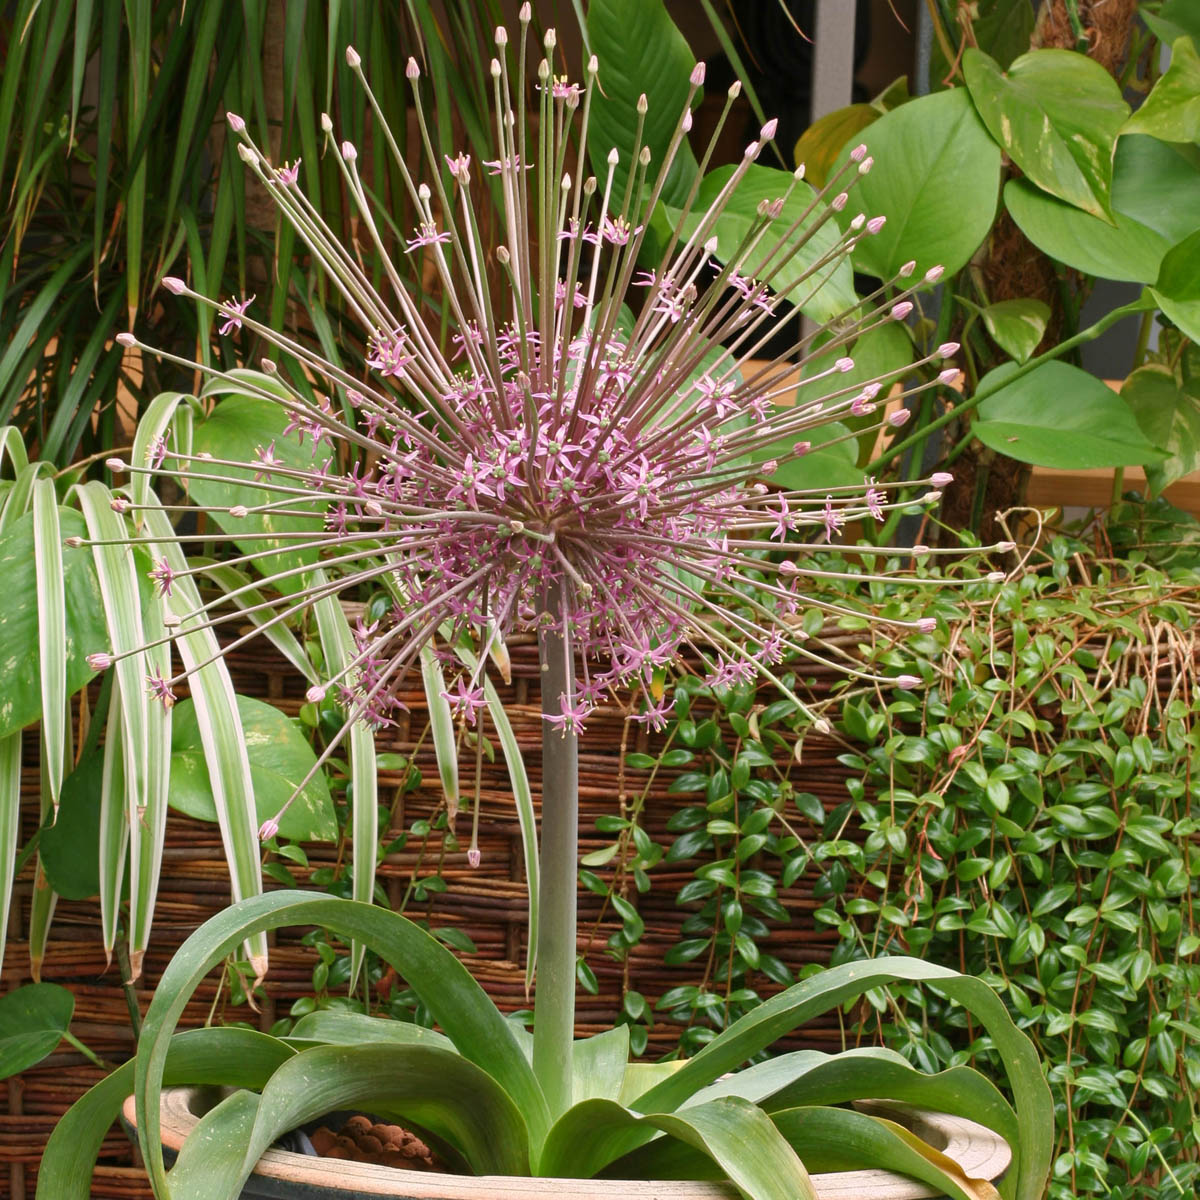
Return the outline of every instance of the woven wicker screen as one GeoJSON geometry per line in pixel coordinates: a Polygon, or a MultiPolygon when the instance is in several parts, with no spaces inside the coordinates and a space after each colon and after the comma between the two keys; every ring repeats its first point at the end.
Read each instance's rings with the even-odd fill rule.
{"type": "MultiPolygon", "coordinates": [[[[463,960],[503,1010],[525,1008],[524,952],[527,911],[520,838],[502,756],[484,764],[480,818],[481,865],[471,869],[463,848],[445,857],[440,868],[449,888],[408,914],[464,930],[478,949],[463,960]]],[[[663,966],[663,954],[680,936],[680,926],[694,906],[677,906],[677,891],[693,877],[687,864],[659,864],[649,894],[629,893],[646,925],[645,936],[624,965],[605,955],[605,942],[620,923],[601,919],[601,899],[586,890],[580,891],[580,930],[596,934],[579,944],[598,978],[599,994],[579,997],[577,1029],[582,1036],[610,1025],[619,1012],[625,987],[637,989],[653,1004],[669,987],[700,982],[701,965],[663,966]]],[[[108,967],[99,937],[99,902],[59,902],[41,977],[68,986],[76,996],[75,1033],[106,1061],[119,1062],[133,1050],[129,1018],[116,964],[108,967]]],[[[189,932],[229,902],[228,877],[217,828],[171,813],[152,943],[138,991],[143,1012],[165,965],[189,932]]],[[[102,1072],[76,1053],[57,1053],[38,1067],[7,1082],[7,1102],[0,1113],[0,1196],[31,1197],[41,1152],[59,1116],[102,1072]]],[[[649,773],[623,768],[622,750],[657,751],[659,742],[612,705],[593,714],[581,747],[581,849],[584,854],[612,840],[594,829],[595,818],[642,793],[649,773]]],[[[228,1020],[255,1020],[265,1029],[310,990],[315,951],[299,943],[300,931],[281,931],[272,949],[267,1002],[257,1016],[243,1007],[224,1009],[228,1020]]],[[[779,895],[792,921],[774,924],[768,951],[793,967],[827,960],[836,935],[813,920],[812,874],[779,895]]],[[[241,649],[231,663],[238,691],[270,702],[293,716],[303,702],[303,681],[265,644],[241,649]]],[[[513,684],[503,692],[507,710],[525,753],[536,802],[540,787],[538,746],[541,734],[535,646],[513,645],[513,684]]],[[[846,799],[845,770],[835,759],[844,747],[830,738],[808,737],[802,767],[792,761],[787,768],[796,787],[819,795],[828,809],[846,799]]],[[[149,1189],[121,1131],[112,1130],[93,1183],[93,1197],[150,1197],[149,1189]]],[[[443,799],[428,737],[414,756],[425,782],[397,802],[393,827],[398,834],[419,817],[432,817],[443,799]]],[[[5,989],[30,980],[27,942],[31,874],[17,887],[4,966],[5,989]]],[[[650,789],[642,822],[655,840],[670,845],[666,824],[672,813],[695,798],[667,794],[673,772],[659,772],[650,789]]],[[[380,749],[408,753],[426,725],[419,683],[401,697],[410,709],[396,730],[380,737],[380,749]]],[[[415,847],[384,861],[379,876],[394,905],[400,901],[418,864],[415,847]]],[[[835,1019],[812,1025],[788,1045],[835,1049],[842,1038],[835,1019]]],[[[187,1011],[183,1026],[203,1024],[218,993],[215,975],[206,982],[187,1011]]],[[[678,1030],[659,1020],[651,1032],[650,1055],[672,1047],[678,1030]]],[[[307,846],[311,870],[337,863],[337,846],[307,846]]],[[[27,766],[23,783],[30,793],[26,811],[36,813],[37,771],[27,766]]],[[[400,775],[381,775],[381,800],[399,793],[400,775]]],[[[24,762],[36,764],[37,742],[31,734],[24,762]]],[[[763,995],[777,989],[762,976],[753,983],[763,995]]],[[[466,810],[457,818],[460,836],[470,827],[466,810]]],[[[832,680],[817,678],[818,692],[832,680]]]]}

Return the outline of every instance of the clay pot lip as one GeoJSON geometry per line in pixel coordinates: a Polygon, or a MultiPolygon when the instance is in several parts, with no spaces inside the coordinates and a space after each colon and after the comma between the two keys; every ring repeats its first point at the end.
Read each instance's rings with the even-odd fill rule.
{"type": "MultiPolygon", "coordinates": [[[[631,1193],[662,1200],[727,1200],[737,1194],[731,1185],[699,1181],[647,1182],[626,1180],[447,1175],[336,1159],[336,1177],[339,1184],[355,1195],[402,1196],[412,1200],[478,1200],[482,1195],[504,1200],[626,1200],[631,1193]]],[[[1012,1152],[1007,1142],[992,1130],[964,1118],[879,1102],[862,1106],[902,1121],[959,1164],[968,1177],[997,1181],[1011,1164],[1012,1152]]],[[[819,1200],[926,1200],[939,1194],[916,1180],[884,1170],[870,1169],[812,1175],[819,1200]]],[[[255,1176],[279,1185],[328,1186],[330,1174],[327,1160],[272,1148],[263,1155],[255,1169],[255,1176]]],[[[164,1088],[160,1112],[163,1148],[176,1153],[200,1118],[197,1108],[206,1089],[195,1087],[164,1088]]],[[[122,1119],[131,1132],[136,1128],[135,1098],[130,1095],[123,1104],[122,1119]]]]}

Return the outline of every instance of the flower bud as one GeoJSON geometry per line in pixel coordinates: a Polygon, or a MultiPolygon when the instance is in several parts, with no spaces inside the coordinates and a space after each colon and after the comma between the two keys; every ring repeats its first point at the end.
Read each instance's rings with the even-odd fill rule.
{"type": "Polygon", "coordinates": [[[410,81],[416,81],[420,75],[420,70],[417,61],[414,57],[410,56],[407,61],[405,71],[406,78],[410,81]]]}
{"type": "Polygon", "coordinates": [[[508,34],[505,27],[500,26],[495,29],[494,41],[496,45],[502,47],[506,46],[508,42],[508,34]]]}
{"type": "Polygon", "coordinates": [[[238,115],[232,112],[226,112],[226,119],[231,129],[236,133],[242,133],[245,129],[245,120],[238,115]]]}
{"type": "Polygon", "coordinates": [[[902,690],[911,690],[918,687],[923,683],[920,677],[910,674],[903,674],[895,678],[895,685],[902,690]]]}
{"type": "Polygon", "coordinates": [[[941,278],[944,273],[944,267],[940,265],[936,265],[928,270],[925,274],[924,278],[926,283],[935,283],[941,278]]]}
{"type": "Polygon", "coordinates": [[[874,164],[874,158],[868,155],[859,165],[858,170],[859,175],[866,175],[872,168],[874,164]]]}
{"type": "Polygon", "coordinates": [[[951,341],[940,344],[934,354],[934,357],[945,358],[953,356],[960,348],[960,343],[951,341]]]}
{"type": "Polygon", "coordinates": [[[167,628],[176,628],[180,626],[182,622],[181,616],[176,613],[167,611],[162,617],[162,624],[167,628]]]}
{"type": "Polygon", "coordinates": [[[1016,544],[1012,541],[1002,541],[995,544],[994,549],[997,553],[1010,553],[1016,549],[1016,544]]]}
{"type": "Polygon", "coordinates": [[[901,277],[906,278],[912,275],[915,270],[916,265],[915,260],[909,260],[900,267],[898,274],[901,277]]]}
{"type": "Polygon", "coordinates": [[[357,149],[350,141],[343,141],[341,148],[342,158],[349,163],[355,162],[357,158],[357,149]]]}
{"type": "Polygon", "coordinates": [[[890,314],[893,319],[898,320],[904,320],[911,312],[913,308],[913,303],[907,300],[896,303],[892,308],[890,314]]]}
{"type": "Polygon", "coordinates": [[[922,544],[916,544],[911,549],[912,555],[919,557],[929,554],[930,550],[929,546],[922,544]]]}
{"type": "Polygon", "coordinates": [[[186,289],[186,284],[182,279],[172,276],[165,276],[161,281],[163,287],[164,287],[173,294],[180,295],[184,293],[186,289]]]}
{"type": "Polygon", "coordinates": [[[696,63],[691,73],[690,82],[694,87],[701,87],[704,82],[706,71],[706,64],[702,61],[696,63]]]}
{"type": "Polygon", "coordinates": [[[851,160],[857,163],[861,162],[865,157],[867,153],[867,146],[863,143],[861,143],[853,148],[849,156],[851,160]]]}
{"type": "Polygon", "coordinates": [[[121,332],[116,335],[115,340],[117,343],[128,348],[137,346],[137,338],[132,332],[121,332]]]}
{"type": "Polygon", "coordinates": [[[993,583],[998,583],[1003,582],[1006,578],[1005,572],[1001,571],[992,571],[987,576],[987,581],[993,583]]]}
{"type": "Polygon", "coordinates": [[[760,132],[760,139],[765,142],[774,138],[778,125],[778,118],[772,118],[763,125],[760,132]]]}
{"type": "Polygon", "coordinates": [[[106,670],[112,666],[114,659],[109,653],[103,652],[98,652],[86,655],[86,663],[92,670],[101,671],[106,670]]]}
{"type": "Polygon", "coordinates": [[[937,377],[937,382],[942,385],[947,386],[953,385],[958,379],[961,373],[957,367],[950,367],[941,371],[937,377]]]}
{"type": "Polygon", "coordinates": [[[853,358],[847,357],[842,357],[836,360],[835,367],[838,372],[845,373],[851,370],[855,366],[853,358]]]}
{"type": "Polygon", "coordinates": [[[320,123],[323,133],[330,134],[333,130],[333,123],[329,114],[323,112],[320,116],[320,123]]]}
{"type": "Polygon", "coordinates": [[[248,514],[248,508],[244,505],[234,505],[229,510],[229,516],[236,518],[245,518],[248,514]]]}
{"type": "Polygon", "coordinates": [[[263,822],[258,831],[259,840],[265,842],[275,837],[279,831],[279,820],[273,817],[263,822]]]}
{"type": "Polygon", "coordinates": [[[954,480],[951,473],[942,471],[933,473],[930,478],[931,484],[937,488],[943,488],[954,480]]]}
{"type": "Polygon", "coordinates": [[[352,69],[357,69],[361,63],[361,57],[355,49],[351,46],[347,46],[345,54],[347,64],[352,69]]]}
{"type": "Polygon", "coordinates": [[[124,461],[118,457],[112,457],[105,460],[105,467],[109,470],[116,473],[124,472],[126,469],[126,465],[124,461]]]}
{"type": "Polygon", "coordinates": [[[841,212],[845,207],[848,200],[848,193],[841,191],[831,202],[831,208],[835,211],[841,212]]]}
{"type": "Polygon", "coordinates": [[[889,425],[895,428],[899,428],[906,424],[912,415],[911,410],[904,408],[900,408],[890,414],[887,419],[889,425]]]}
{"type": "Polygon", "coordinates": [[[867,223],[867,229],[870,234],[874,235],[879,233],[883,228],[886,223],[886,216],[881,215],[871,218],[867,223]]]}
{"type": "Polygon", "coordinates": [[[480,865],[481,859],[481,852],[477,847],[473,846],[468,851],[467,857],[468,865],[472,868],[476,868],[480,865]]]}
{"type": "Polygon", "coordinates": [[[937,626],[936,618],[930,617],[919,618],[915,625],[919,631],[925,633],[933,632],[937,626]]]}
{"type": "Polygon", "coordinates": [[[64,539],[64,546],[69,549],[81,548],[85,543],[84,539],[80,536],[71,536],[64,539]]]}
{"type": "Polygon", "coordinates": [[[323,685],[313,685],[306,690],[306,701],[316,704],[321,702],[325,699],[327,692],[327,688],[323,685]]]}

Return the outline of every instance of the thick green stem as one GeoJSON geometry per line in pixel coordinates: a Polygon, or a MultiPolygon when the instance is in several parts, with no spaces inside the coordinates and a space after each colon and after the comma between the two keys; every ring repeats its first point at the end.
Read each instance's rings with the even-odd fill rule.
{"type": "MultiPolygon", "coordinates": [[[[535,993],[533,1067],[554,1118],[571,1105],[576,973],[576,896],[578,864],[578,735],[572,730],[560,731],[544,720],[542,738],[542,804],[538,925],[538,957],[535,993]]],[[[572,649],[562,632],[565,585],[559,584],[548,595],[547,611],[550,621],[540,638],[542,713],[558,717],[562,714],[561,697],[574,697],[572,649]]]]}
{"type": "Polygon", "coordinates": [[[931,432],[948,424],[974,408],[985,399],[1047,362],[1061,357],[1075,347],[1094,340],[1124,317],[1145,311],[1147,302],[1140,298],[1128,304],[1114,309],[1099,321],[1042,354],[1029,360],[999,380],[977,390],[974,394],[898,443],[894,444],[869,463],[865,470],[869,474],[877,473],[879,469],[904,453],[909,447],[925,440],[931,432]]]}

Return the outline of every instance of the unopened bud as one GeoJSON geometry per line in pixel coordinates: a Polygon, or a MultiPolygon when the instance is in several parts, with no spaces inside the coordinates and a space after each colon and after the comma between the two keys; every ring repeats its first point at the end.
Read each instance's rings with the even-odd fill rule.
{"type": "Polygon", "coordinates": [[[841,191],[831,202],[831,208],[835,211],[841,212],[845,207],[848,200],[848,193],[841,191]]]}
{"type": "Polygon", "coordinates": [[[811,449],[812,445],[811,441],[797,441],[793,446],[793,452],[798,456],[802,456],[808,453],[811,449]]]}
{"type": "Polygon", "coordinates": [[[258,162],[258,154],[252,147],[244,143],[239,143],[237,147],[237,152],[240,159],[245,163],[252,165],[258,162]]]}
{"type": "Polygon", "coordinates": [[[883,228],[886,223],[886,216],[881,215],[871,218],[867,223],[867,229],[870,234],[874,235],[879,233],[883,228]]]}
{"type": "Polygon", "coordinates": [[[505,27],[500,26],[495,29],[494,41],[496,45],[502,47],[507,45],[508,41],[508,34],[505,27]]]}
{"type": "Polygon", "coordinates": [[[277,374],[278,370],[278,364],[265,356],[261,361],[260,365],[264,373],[272,376],[277,374]]]}
{"type": "Polygon", "coordinates": [[[324,685],[313,685],[306,690],[306,700],[314,704],[322,702],[325,698],[328,691],[324,685]]]}
{"type": "Polygon", "coordinates": [[[858,171],[859,175],[866,175],[872,168],[874,164],[873,157],[868,156],[859,164],[858,171]]]}
{"type": "Polygon", "coordinates": [[[361,57],[355,49],[351,46],[347,46],[345,54],[348,66],[352,69],[357,69],[361,63],[361,57]]]}
{"type": "Polygon", "coordinates": [[[527,0],[522,5],[519,11],[518,18],[521,23],[527,24],[531,21],[532,15],[531,3],[527,0]]]}
{"type": "Polygon", "coordinates": [[[323,133],[330,134],[333,130],[333,121],[328,113],[324,112],[320,114],[320,123],[323,133]]]}
{"type": "Polygon", "coordinates": [[[957,367],[951,367],[941,371],[937,377],[937,382],[942,385],[946,386],[953,385],[958,379],[961,373],[957,367]]]}
{"type": "Polygon", "coordinates": [[[815,732],[822,735],[828,735],[832,733],[832,727],[829,721],[822,717],[815,720],[812,727],[815,732]]]}
{"type": "Polygon", "coordinates": [[[752,159],[756,157],[760,149],[760,146],[758,142],[751,142],[746,148],[744,152],[744,158],[748,159],[752,159]]]}
{"type": "Polygon", "coordinates": [[[936,265],[928,270],[925,274],[924,278],[926,283],[935,283],[941,278],[944,273],[944,267],[940,265],[936,265]]]}
{"type": "Polygon", "coordinates": [[[911,549],[912,555],[918,557],[926,555],[930,552],[930,547],[923,544],[915,544],[911,549]]]}
{"type": "Polygon", "coordinates": [[[1005,572],[1001,571],[993,571],[988,574],[987,577],[988,582],[995,583],[1003,582],[1006,578],[1005,572]]]}
{"type": "Polygon", "coordinates": [[[231,129],[236,133],[244,132],[245,127],[245,120],[238,115],[232,112],[226,112],[226,119],[231,129]]]}
{"type": "Polygon", "coordinates": [[[258,832],[259,840],[265,842],[275,837],[279,831],[279,821],[275,818],[270,818],[262,823],[258,832]]]}
{"type": "Polygon", "coordinates": [[[901,277],[906,278],[912,275],[915,270],[916,264],[915,260],[909,260],[900,267],[898,274],[901,277]]]}
{"type": "Polygon", "coordinates": [[[85,544],[84,539],[80,536],[74,535],[64,539],[64,547],[71,549],[80,548],[85,544]]]}
{"type": "Polygon", "coordinates": [[[501,245],[496,248],[495,254],[497,259],[502,265],[507,265],[511,260],[511,256],[507,247],[501,245]]]}
{"type": "Polygon", "coordinates": [[[932,504],[939,502],[943,496],[941,490],[932,490],[924,495],[921,499],[921,503],[932,504]]]}
{"type": "Polygon", "coordinates": [[[690,82],[694,87],[701,87],[704,83],[706,71],[706,64],[702,61],[696,63],[691,73],[690,82]]]}
{"type": "Polygon", "coordinates": [[[418,79],[420,75],[420,69],[415,57],[410,56],[407,61],[405,71],[406,78],[410,81],[414,81],[418,79]]]}
{"type": "Polygon", "coordinates": [[[126,470],[126,465],[124,461],[118,457],[112,457],[105,460],[105,467],[112,472],[120,473],[126,470]]]}
{"type": "Polygon", "coordinates": [[[906,408],[901,408],[888,415],[887,421],[894,428],[899,428],[908,422],[912,414],[910,410],[906,408]]]}
{"type": "Polygon", "coordinates": [[[117,343],[128,348],[133,347],[137,345],[137,338],[132,332],[121,332],[116,335],[115,339],[117,343]]]}
{"type": "Polygon", "coordinates": [[[234,505],[229,510],[229,516],[239,519],[244,518],[248,515],[248,508],[244,505],[234,505]]]}
{"type": "Polygon", "coordinates": [[[960,342],[949,341],[938,346],[933,357],[947,358],[952,356],[957,353],[960,348],[960,342]]]}
{"type": "Polygon", "coordinates": [[[122,497],[114,497],[110,502],[110,510],[118,514],[123,514],[128,511],[130,504],[128,500],[122,497]]]}
{"type": "Polygon", "coordinates": [[[86,655],[86,663],[92,670],[101,671],[106,670],[112,666],[114,659],[109,653],[103,652],[98,652],[86,655]]]}
{"type": "Polygon", "coordinates": [[[1012,541],[1002,541],[995,544],[994,549],[997,553],[1010,553],[1016,549],[1016,544],[1012,541]]]}
{"type": "Polygon", "coordinates": [[[479,849],[473,846],[468,850],[467,857],[468,865],[472,868],[476,868],[480,865],[481,859],[481,853],[479,849]]]}
{"type": "Polygon", "coordinates": [[[953,482],[953,476],[950,472],[936,472],[931,475],[930,481],[933,486],[938,488],[942,488],[953,482]]]}
{"type": "Polygon", "coordinates": [[[740,80],[735,80],[730,86],[727,92],[727,95],[730,100],[736,100],[740,94],[742,87],[740,80]]]}
{"type": "Polygon", "coordinates": [[[684,133],[688,133],[692,129],[693,123],[693,113],[689,110],[685,110],[681,119],[681,129],[684,133]]]}
{"type": "Polygon", "coordinates": [[[343,159],[348,162],[355,162],[357,158],[357,149],[350,141],[344,141],[341,147],[341,151],[343,159]]]}
{"type": "Polygon", "coordinates": [[[903,690],[911,690],[921,685],[922,681],[918,676],[907,674],[903,674],[895,678],[895,682],[896,686],[903,690]]]}
{"type": "Polygon", "coordinates": [[[186,284],[182,279],[172,276],[165,276],[161,281],[163,287],[164,287],[173,294],[178,295],[183,294],[186,289],[186,284]]]}
{"type": "Polygon", "coordinates": [[[862,143],[853,148],[849,156],[851,160],[857,163],[862,161],[865,157],[867,153],[867,146],[862,143]]]}
{"type": "Polygon", "coordinates": [[[763,125],[760,132],[760,137],[762,141],[770,141],[775,135],[778,125],[778,118],[772,118],[763,125]]]}
{"type": "Polygon", "coordinates": [[[166,628],[175,628],[181,625],[183,619],[177,613],[171,612],[167,612],[163,614],[162,623],[166,628]]]}
{"type": "Polygon", "coordinates": [[[926,633],[933,632],[937,626],[936,618],[931,617],[919,618],[915,625],[919,631],[926,633]]]}
{"type": "Polygon", "coordinates": [[[548,28],[544,37],[544,45],[547,53],[552,52],[557,44],[557,36],[555,28],[548,28]]]}
{"type": "Polygon", "coordinates": [[[619,154],[616,148],[614,146],[609,152],[607,158],[607,162],[610,167],[615,167],[619,161],[619,154]]]}
{"type": "Polygon", "coordinates": [[[842,357],[836,360],[835,367],[838,372],[844,373],[850,371],[855,366],[853,358],[847,357],[842,357]]]}
{"type": "Polygon", "coordinates": [[[648,111],[648,101],[645,93],[644,92],[640,94],[635,107],[639,115],[645,115],[648,111]]]}
{"type": "Polygon", "coordinates": [[[903,320],[911,313],[913,306],[912,302],[908,301],[901,301],[892,306],[890,315],[894,320],[903,320]]]}
{"type": "Polygon", "coordinates": [[[866,216],[862,213],[857,213],[848,226],[851,231],[856,233],[862,229],[866,222],[866,216]]]}

